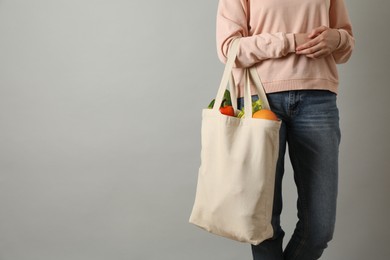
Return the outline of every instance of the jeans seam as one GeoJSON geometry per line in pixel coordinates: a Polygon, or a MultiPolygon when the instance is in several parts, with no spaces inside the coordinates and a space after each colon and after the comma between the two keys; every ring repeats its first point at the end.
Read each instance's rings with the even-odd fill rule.
{"type": "Polygon", "coordinates": [[[302,100],[301,99],[300,91],[291,91],[289,92],[288,103],[288,107],[287,112],[288,110],[288,116],[292,118],[294,116],[298,114],[299,110],[299,104],[300,104],[302,100]]]}
{"type": "MultiPolygon", "coordinates": [[[[306,206],[306,199],[304,195],[305,194],[304,190],[304,185],[302,185],[302,180],[299,175],[298,177],[297,175],[297,185],[299,185],[299,190],[300,188],[302,192],[300,197],[299,195],[299,199],[301,199],[304,218],[304,223],[303,221],[304,228],[303,239],[301,239],[299,244],[293,256],[292,260],[297,259],[297,258],[299,255],[299,254],[304,247],[307,241],[307,234],[309,231],[309,225],[307,221],[308,217],[308,214],[306,206]]],[[[297,168],[299,168],[298,165],[300,164],[294,154],[293,157],[295,157],[296,161],[297,168]]],[[[301,174],[298,170],[297,174],[301,175],[301,174]]]]}

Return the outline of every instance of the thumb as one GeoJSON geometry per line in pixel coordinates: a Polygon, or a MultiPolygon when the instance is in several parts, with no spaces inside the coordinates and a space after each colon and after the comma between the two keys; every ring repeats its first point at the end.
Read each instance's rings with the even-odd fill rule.
{"type": "Polygon", "coordinates": [[[325,26],[321,26],[319,27],[318,27],[314,29],[309,33],[308,38],[313,38],[320,34],[328,28],[325,26]]]}

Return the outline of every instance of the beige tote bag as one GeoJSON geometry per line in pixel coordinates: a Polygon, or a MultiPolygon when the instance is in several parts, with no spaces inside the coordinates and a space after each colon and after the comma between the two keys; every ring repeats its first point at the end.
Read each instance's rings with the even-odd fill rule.
{"type": "MultiPolygon", "coordinates": [[[[213,109],[203,109],[202,114],[201,143],[201,165],[199,169],[195,200],[189,222],[198,226],[214,234],[231,239],[256,245],[273,236],[273,229],[271,223],[273,203],[276,163],[278,158],[280,121],[253,118],[249,116],[242,118],[227,116],[220,113],[219,107],[231,76],[233,64],[236,58],[239,44],[239,37],[233,41],[213,109]]],[[[255,68],[246,69],[246,80],[244,94],[245,115],[253,115],[252,110],[251,99],[249,74],[255,83],[260,98],[264,107],[269,109],[269,105],[261,82],[255,68]]],[[[236,98],[232,98],[233,107],[237,109],[236,98]]],[[[234,87],[230,87],[233,93],[234,87]]]]}

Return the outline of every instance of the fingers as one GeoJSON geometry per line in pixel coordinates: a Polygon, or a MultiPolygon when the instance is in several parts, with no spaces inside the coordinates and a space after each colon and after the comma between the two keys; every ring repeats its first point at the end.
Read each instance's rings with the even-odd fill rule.
{"type": "Polygon", "coordinates": [[[324,46],[323,42],[318,42],[318,43],[311,47],[305,49],[299,50],[301,51],[296,51],[296,54],[301,55],[306,55],[306,57],[311,58],[318,58],[326,56],[330,53],[329,48],[326,48],[326,46],[324,46]]]}
{"type": "Polygon", "coordinates": [[[328,55],[329,53],[322,49],[321,50],[314,52],[310,54],[307,54],[306,57],[315,59],[324,57],[328,55]]]}
{"type": "Polygon", "coordinates": [[[296,54],[300,55],[304,55],[309,58],[319,58],[324,57],[331,53],[329,43],[328,36],[328,32],[329,28],[325,26],[321,26],[312,30],[312,31],[309,35],[308,33],[308,38],[312,38],[313,39],[296,47],[296,54]]]}
{"type": "Polygon", "coordinates": [[[321,39],[317,37],[301,45],[296,48],[296,53],[299,54],[304,54],[308,53],[307,50],[317,45],[321,42],[321,39]]]}
{"type": "Polygon", "coordinates": [[[299,51],[296,52],[296,54],[301,55],[310,55],[322,50],[322,48],[318,45],[314,45],[316,46],[299,51]]]}

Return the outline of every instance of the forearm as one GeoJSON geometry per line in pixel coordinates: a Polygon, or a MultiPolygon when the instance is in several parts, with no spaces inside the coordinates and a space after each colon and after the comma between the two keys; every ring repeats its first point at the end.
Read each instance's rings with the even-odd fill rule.
{"type": "Polygon", "coordinates": [[[282,32],[266,33],[256,33],[250,35],[247,22],[247,4],[245,0],[237,0],[233,1],[229,0],[220,0],[217,15],[217,36],[216,34],[218,58],[225,63],[230,44],[234,38],[239,37],[241,38],[240,45],[235,65],[237,67],[249,67],[263,60],[282,57],[295,50],[294,34],[282,32]]]}
{"type": "Polygon", "coordinates": [[[237,57],[235,65],[237,67],[249,67],[257,63],[267,59],[271,59],[280,58],[285,56],[290,53],[295,51],[294,34],[290,33],[284,33],[281,32],[277,33],[267,33],[250,36],[243,37],[241,35],[237,36],[236,35],[228,37],[228,40],[224,40],[223,36],[218,41],[218,56],[222,62],[226,62],[227,53],[230,45],[231,40],[237,37],[242,37],[240,42],[240,48],[237,57]]]}
{"type": "Polygon", "coordinates": [[[355,45],[355,41],[352,30],[352,26],[347,10],[344,0],[331,0],[330,11],[330,27],[338,30],[340,37],[340,42],[337,48],[332,54],[337,64],[343,63],[347,62],[351,55],[355,45]]]}
{"type": "Polygon", "coordinates": [[[332,54],[335,59],[336,63],[340,64],[343,63],[347,62],[352,54],[353,49],[355,44],[355,40],[353,36],[347,31],[342,29],[338,29],[338,31],[340,35],[340,42],[337,48],[332,54]]]}

